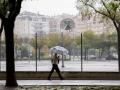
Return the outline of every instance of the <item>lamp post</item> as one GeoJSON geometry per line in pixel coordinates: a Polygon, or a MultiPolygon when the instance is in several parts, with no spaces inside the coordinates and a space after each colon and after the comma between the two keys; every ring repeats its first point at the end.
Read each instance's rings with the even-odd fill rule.
{"type": "Polygon", "coordinates": [[[83,56],[82,58],[83,54],[82,51],[83,53],[83,36],[81,32],[81,73],[83,70],[83,56]]]}
{"type": "MultiPolygon", "coordinates": [[[[66,18],[62,20],[60,24],[60,30],[68,30],[68,31],[72,30],[75,26],[75,25],[74,21],[70,18],[66,18]]],[[[63,47],[63,31],[61,31],[62,44],[63,47]]],[[[62,67],[64,67],[64,63],[63,56],[62,54],[62,67]]]]}
{"type": "MultiPolygon", "coordinates": [[[[63,48],[63,31],[61,29],[61,45],[63,48]]],[[[62,55],[62,67],[64,67],[64,63],[63,52],[62,55]]]]}
{"type": "Polygon", "coordinates": [[[36,57],[35,55],[36,63],[36,73],[37,71],[37,31],[35,34],[35,38],[36,42],[35,40],[36,48],[36,57]]]}

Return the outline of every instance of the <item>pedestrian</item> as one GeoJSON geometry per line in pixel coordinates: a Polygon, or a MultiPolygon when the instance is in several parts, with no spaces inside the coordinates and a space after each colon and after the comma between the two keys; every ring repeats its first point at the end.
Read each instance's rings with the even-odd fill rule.
{"type": "Polygon", "coordinates": [[[58,74],[60,79],[63,80],[63,78],[60,73],[60,71],[58,67],[59,61],[60,60],[59,55],[58,57],[56,52],[51,60],[52,64],[52,68],[49,74],[48,79],[49,80],[51,80],[51,76],[55,69],[58,74]]]}

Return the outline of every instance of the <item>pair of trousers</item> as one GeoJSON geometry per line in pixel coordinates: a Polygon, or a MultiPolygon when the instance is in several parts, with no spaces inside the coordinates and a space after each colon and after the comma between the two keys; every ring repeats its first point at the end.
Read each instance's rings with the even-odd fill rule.
{"type": "Polygon", "coordinates": [[[63,79],[60,73],[60,71],[57,64],[53,64],[52,68],[49,74],[48,79],[50,79],[52,74],[54,71],[55,69],[57,73],[58,74],[60,79],[63,79]]]}

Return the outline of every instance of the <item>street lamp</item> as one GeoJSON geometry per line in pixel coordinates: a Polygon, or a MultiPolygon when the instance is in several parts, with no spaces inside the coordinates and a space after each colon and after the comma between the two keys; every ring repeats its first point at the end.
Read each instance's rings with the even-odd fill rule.
{"type": "Polygon", "coordinates": [[[81,32],[81,73],[83,70],[83,56],[82,58],[83,54],[83,36],[81,32]]]}
{"type": "Polygon", "coordinates": [[[36,59],[36,73],[37,71],[37,31],[35,34],[35,38],[36,42],[35,40],[36,46],[36,57],[35,55],[36,59]]]}
{"type": "MultiPolygon", "coordinates": [[[[72,30],[75,26],[75,25],[74,21],[70,18],[66,18],[62,20],[60,24],[61,35],[62,41],[61,39],[62,45],[63,47],[63,30],[68,30],[68,31],[72,30]]],[[[62,67],[64,67],[64,63],[63,56],[62,54],[62,67]]]]}

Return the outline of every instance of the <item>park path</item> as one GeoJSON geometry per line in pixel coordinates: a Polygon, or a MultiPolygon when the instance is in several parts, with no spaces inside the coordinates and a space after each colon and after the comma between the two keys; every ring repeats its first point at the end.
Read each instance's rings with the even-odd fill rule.
{"type": "MultiPolygon", "coordinates": [[[[87,72],[85,71],[101,72],[118,72],[118,61],[116,60],[103,60],[99,61],[101,60],[98,60],[94,61],[83,61],[82,64],[82,71],[83,71],[87,72]]],[[[23,60],[21,61],[16,61],[15,63],[16,71],[36,71],[36,64],[35,60],[29,60],[25,61],[23,60]]],[[[64,63],[64,67],[62,67],[62,62],[60,62],[59,67],[61,71],[70,71],[74,72],[75,71],[80,71],[81,73],[81,61],[65,61],[64,63]]],[[[37,61],[37,71],[50,71],[52,66],[51,67],[51,63],[50,60],[39,60],[41,61],[37,61]]],[[[3,62],[0,62],[0,71],[4,71],[6,70],[5,67],[6,69],[5,61],[1,61],[3,62]]]]}

